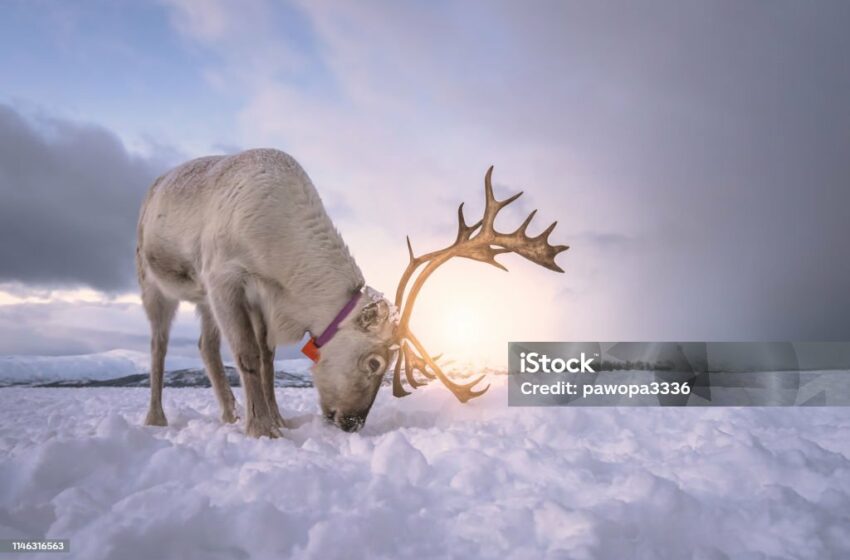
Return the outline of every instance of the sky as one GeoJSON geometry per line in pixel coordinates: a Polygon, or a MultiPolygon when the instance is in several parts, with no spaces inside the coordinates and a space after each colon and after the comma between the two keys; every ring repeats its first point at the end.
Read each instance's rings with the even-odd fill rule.
{"type": "MultiPolygon", "coordinates": [[[[120,348],[147,350],[149,332],[138,300],[133,263],[135,224],[144,192],[155,177],[186,159],[270,146],[291,153],[307,170],[370,285],[391,295],[408,258],[403,237],[409,234],[418,253],[445,246],[455,238],[457,204],[465,202],[469,220],[481,212],[483,172],[492,164],[497,197],[526,192],[496,223],[507,232],[538,207],[532,233],[558,220],[551,241],[572,246],[557,259],[565,274],[554,274],[516,256],[501,256],[509,274],[475,262],[449,262],[428,281],[412,323],[428,348],[501,362],[509,340],[850,340],[850,86],[850,4],[843,2],[296,2],[246,1],[78,2],[6,0],[0,11],[0,354],[76,354],[120,348]]],[[[191,306],[183,305],[172,335],[172,353],[194,354],[198,330],[191,306]]]]}

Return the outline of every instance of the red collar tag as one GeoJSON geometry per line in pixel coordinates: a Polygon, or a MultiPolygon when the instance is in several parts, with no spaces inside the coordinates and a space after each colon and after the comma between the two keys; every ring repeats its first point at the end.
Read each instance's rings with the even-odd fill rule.
{"type": "Polygon", "coordinates": [[[358,290],[338,313],[324,331],[317,337],[311,337],[300,351],[315,363],[319,362],[320,356],[319,348],[328,342],[336,333],[339,329],[340,323],[352,312],[361,296],[361,292],[358,290]]]}
{"type": "Polygon", "coordinates": [[[301,352],[315,363],[319,362],[320,356],[319,348],[316,346],[314,337],[311,337],[303,347],[302,346],[301,352]]]}

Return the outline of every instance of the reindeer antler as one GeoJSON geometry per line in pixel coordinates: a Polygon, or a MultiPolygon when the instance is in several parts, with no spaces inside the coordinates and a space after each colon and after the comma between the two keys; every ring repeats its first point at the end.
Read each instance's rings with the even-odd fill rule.
{"type": "Polygon", "coordinates": [[[485,174],[485,207],[482,219],[472,225],[467,225],[463,213],[463,202],[458,209],[458,230],[455,242],[448,247],[416,257],[408,236],[407,243],[410,261],[400,280],[396,293],[395,304],[401,314],[397,331],[400,347],[394,370],[393,383],[393,393],[397,398],[410,394],[402,386],[400,375],[403,367],[408,384],[413,388],[425,384],[415,379],[414,372],[419,371],[429,379],[438,378],[462,403],[482,395],[489,387],[479,390],[472,389],[485,377],[483,375],[466,384],[456,384],[447,377],[410,330],[409,323],[416,298],[428,277],[441,265],[454,257],[463,257],[487,263],[503,270],[508,270],[494,258],[502,253],[516,253],[541,266],[557,272],[564,272],[555,262],[555,257],[570,247],[563,245],[549,245],[548,238],[558,222],[553,223],[537,236],[532,237],[527,234],[527,228],[538,210],[532,211],[522,224],[514,231],[507,234],[496,231],[494,225],[497,213],[521,196],[521,192],[501,201],[495,199],[491,182],[492,165],[485,174]],[[405,300],[404,295],[409,281],[422,264],[424,267],[416,278],[405,300]]]}

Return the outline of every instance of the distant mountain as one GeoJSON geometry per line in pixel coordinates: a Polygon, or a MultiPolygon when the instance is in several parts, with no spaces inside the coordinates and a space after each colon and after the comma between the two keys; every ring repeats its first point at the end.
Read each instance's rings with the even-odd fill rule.
{"type": "MultiPolygon", "coordinates": [[[[113,350],[106,352],[82,355],[58,356],[40,356],[16,355],[0,356],[0,388],[12,386],[61,387],[149,387],[149,357],[147,353],[125,350],[113,350]]],[[[177,356],[168,356],[166,360],[164,382],[165,386],[180,387],[211,387],[206,375],[200,358],[177,356]]],[[[275,360],[275,385],[279,387],[313,387],[310,359],[300,359],[275,360]]],[[[493,374],[499,372],[489,367],[476,367],[470,363],[458,364],[447,360],[445,371],[455,378],[462,379],[482,373],[493,374]]],[[[231,386],[240,386],[240,381],[237,369],[226,363],[225,370],[231,386]]],[[[388,371],[384,379],[384,384],[390,384],[393,372],[388,371]]],[[[418,373],[417,378],[424,380],[418,373]]]]}
{"type": "MultiPolygon", "coordinates": [[[[149,373],[139,373],[108,379],[95,380],[89,379],[69,379],[43,383],[27,383],[28,386],[43,387],[149,387],[149,373]]],[[[168,387],[210,387],[211,384],[203,368],[188,368],[166,372],[164,376],[164,384],[168,387]]],[[[305,388],[314,386],[309,372],[292,373],[278,370],[275,374],[275,386],[280,387],[305,388]]],[[[240,386],[240,379],[237,369],[231,366],[225,366],[225,371],[230,385],[234,387],[240,386]]]]}
{"type": "MultiPolygon", "coordinates": [[[[58,356],[36,356],[22,355],[0,356],[0,387],[18,385],[48,387],[120,386],[148,386],[149,365],[150,359],[147,353],[124,350],[113,350],[107,352],[82,355],[58,356]]],[[[176,356],[167,356],[166,361],[165,385],[170,386],[195,387],[210,386],[200,358],[176,356]]],[[[306,359],[275,360],[276,385],[288,387],[312,387],[310,368],[311,362],[306,359]]],[[[232,365],[226,365],[225,369],[231,385],[239,386],[238,373],[232,365]]]]}

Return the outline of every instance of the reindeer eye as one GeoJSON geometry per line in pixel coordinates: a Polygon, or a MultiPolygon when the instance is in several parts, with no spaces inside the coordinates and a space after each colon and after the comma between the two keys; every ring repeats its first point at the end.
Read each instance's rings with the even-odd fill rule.
{"type": "Polygon", "coordinates": [[[357,369],[361,372],[369,377],[383,375],[388,365],[389,358],[381,348],[373,347],[359,357],[357,361],[357,369]]]}
{"type": "Polygon", "coordinates": [[[384,371],[386,360],[378,354],[370,354],[361,362],[363,370],[371,374],[376,374],[384,371]]]}

